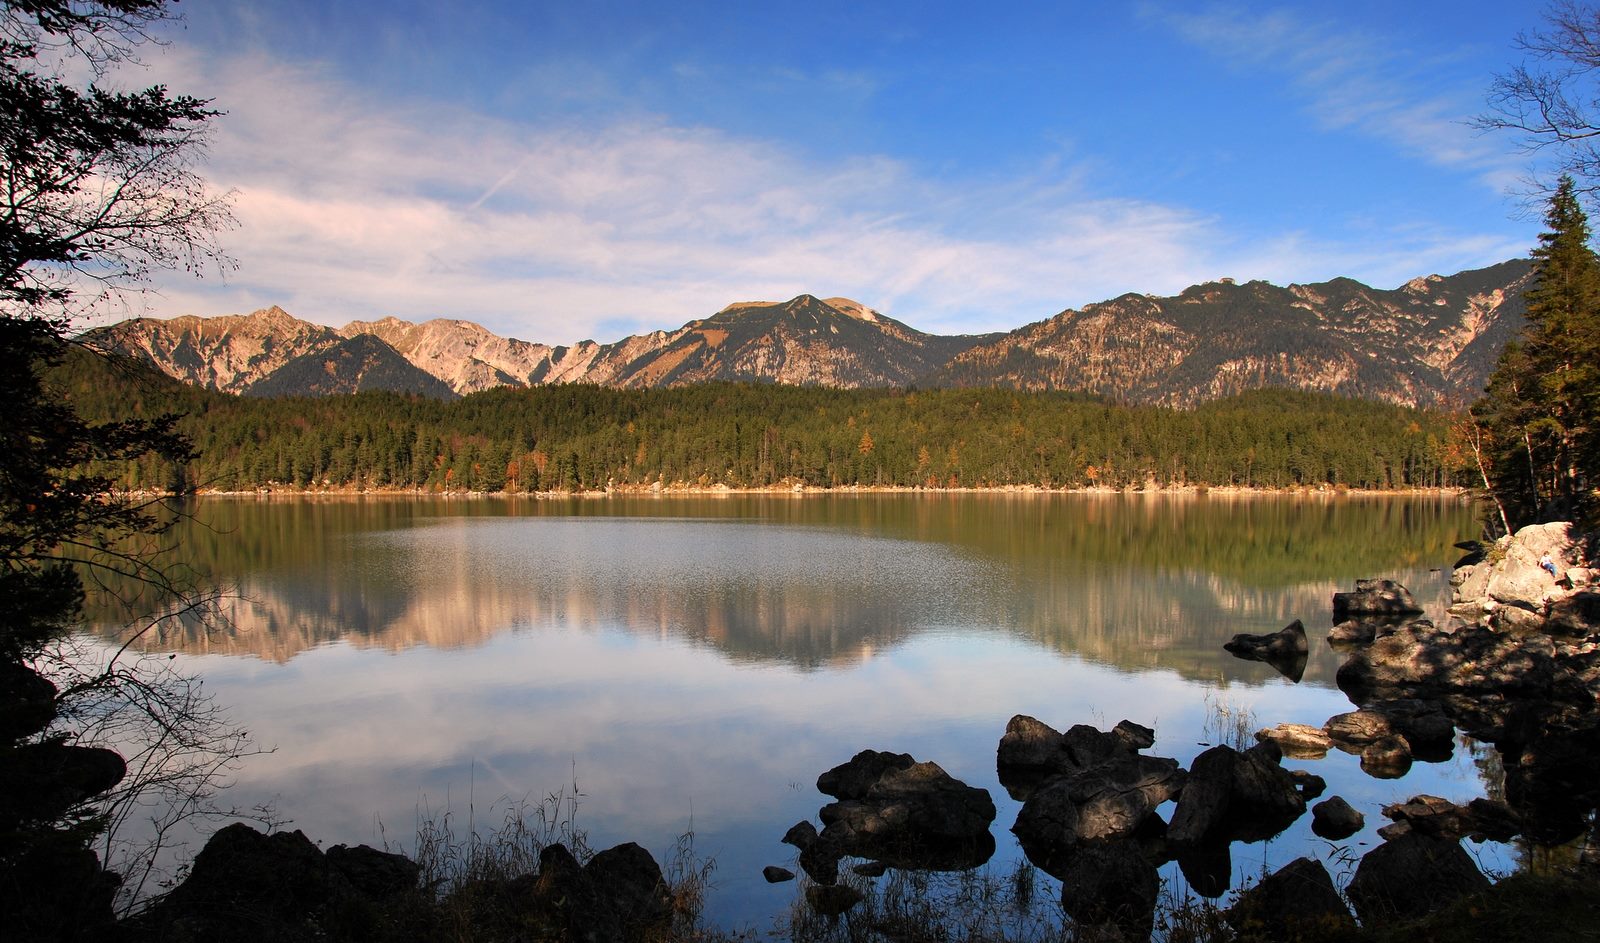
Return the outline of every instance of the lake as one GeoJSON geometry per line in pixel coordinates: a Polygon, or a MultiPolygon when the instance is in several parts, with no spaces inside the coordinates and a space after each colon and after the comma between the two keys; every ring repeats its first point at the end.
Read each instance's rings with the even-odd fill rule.
{"type": "MultiPolygon", "coordinates": [[[[1019,807],[997,783],[994,750],[1010,716],[1028,713],[1060,729],[1086,722],[1107,729],[1124,717],[1156,729],[1155,754],[1188,761],[1235,729],[1324,720],[1353,707],[1332,683],[1340,659],[1324,642],[1332,594],[1363,577],[1395,577],[1441,620],[1454,542],[1478,535],[1472,508],[1458,499],[1311,496],[975,494],[802,495],[542,499],[204,498],[174,533],[180,558],[227,588],[224,626],[172,623],[142,640],[146,650],[173,653],[270,753],[247,759],[226,799],[240,808],[264,802],[322,843],[412,845],[418,818],[449,814],[457,828],[491,829],[517,800],[579,793],[577,821],[595,848],[636,840],[665,861],[679,836],[692,830],[696,853],[717,862],[707,913],[718,926],[765,928],[796,899],[796,884],[766,885],[762,865],[793,866],[793,850],[778,839],[828,801],[814,789],[818,774],[866,748],[910,753],[991,794],[997,804],[995,870],[1005,872],[1022,854],[1008,831],[1019,807]],[[1297,617],[1308,626],[1313,651],[1300,684],[1221,651],[1233,633],[1275,631],[1297,617]]],[[[1346,754],[1284,764],[1313,771],[1367,816],[1367,829],[1343,845],[1375,844],[1379,806],[1425,792],[1462,802],[1486,793],[1471,743],[1442,763],[1418,763],[1403,780],[1373,780],[1346,754]]],[[[1234,847],[1234,870],[1250,876],[1304,854],[1319,854],[1339,878],[1336,847],[1311,836],[1309,814],[1270,842],[1234,847]]],[[[1486,845],[1484,865],[1509,868],[1507,850],[1486,845]]]]}

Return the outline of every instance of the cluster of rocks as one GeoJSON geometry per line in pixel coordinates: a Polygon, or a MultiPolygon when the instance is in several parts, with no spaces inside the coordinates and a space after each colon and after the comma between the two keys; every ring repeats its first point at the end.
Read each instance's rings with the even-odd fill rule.
{"type": "MultiPolygon", "coordinates": [[[[1185,771],[1176,760],[1144,753],[1155,743],[1152,729],[1125,720],[1108,732],[1080,724],[1061,733],[1038,719],[1020,715],[1011,719],[996,751],[1001,784],[1022,804],[1012,830],[1030,861],[1062,882],[1062,904],[1079,925],[1111,928],[1134,939],[1150,936],[1160,886],[1158,867],[1176,859],[1193,884],[1215,897],[1225,893],[1231,881],[1230,842],[1262,840],[1286,828],[1324,788],[1319,778],[1281,768],[1281,754],[1271,742],[1240,752],[1225,746],[1206,751],[1185,771]],[[1158,806],[1176,800],[1170,824],[1157,813],[1158,806]]],[[[865,858],[854,870],[867,875],[882,874],[887,867],[952,871],[982,864],[996,849],[990,829],[996,810],[986,791],[959,783],[933,763],[917,763],[910,755],[868,751],[820,776],[818,790],[839,800],[820,810],[821,832],[810,822],[797,823],[782,839],[799,850],[798,864],[812,881],[805,894],[813,909],[828,916],[844,913],[861,901],[860,892],[838,881],[841,858],[865,858]]],[[[770,881],[792,879],[792,871],[771,865],[764,872],[770,881]]]]}
{"type": "Polygon", "coordinates": [[[1360,756],[1362,770],[1377,778],[1398,778],[1410,770],[1414,758],[1430,762],[1444,762],[1453,755],[1455,725],[1440,704],[1413,698],[1369,702],[1360,709],[1332,716],[1321,727],[1295,723],[1284,723],[1255,732],[1257,740],[1275,742],[1287,756],[1297,759],[1319,759],[1333,749],[1360,756]]]}
{"type": "Polygon", "coordinates": [[[119,785],[127,775],[126,762],[115,750],[77,745],[62,737],[43,736],[57,716],[57,686],[16,657],[0,656],[0,912],[6,915],[8,931],[32,939],[89,936],[106,931],[114,922],[113,901],[120,883],[119,877],[103,868],[97,854],[88,846],[83,832],[59,825],[69,811],[119,785]]]}
{"type": "MultiPolygon", "coordinates": [[[[1462,545],[1471,551],[1452,571],[1451,621],[1441,627],[1426,619],[1356,611],[1357,618],[1336,625],[1329,638],[1340,640],[1350,655],[1337,673],[1337,684],[1362,710],[1384,714],[1420,759],[1432,758],[1418,742],[1407,711],[1424,704],[1429,730],[1444,728],[1439,716],[1477,740],[1495,746],[1504,774],[1504,798],[1522,823],[1522,835],[1541,844],[1559,844],[1583,835],[1600,798],[1600,626],[1600,594],[1591,588],[1595,573],[1586,564],[1588,550],[1568,523],[1529,525],[1491,545],[1462,545]]],[[[1591,844],[1600,845],[1600,835],[1590,834],[1591,844]]],[[[1423,737],[1442,746],[1442,737],[1423,737]]]]}
{"type": "Polygon", "coordinates": [[[384,927],[400,938],[442,938],[450,926],[465,925],[487,938],[521,938],[621,943],[659,934],[670,922],[674,906],[661,870],[649,852],[632,842],[599,852],[581,864],[563,844],[543,847],[536,873],[500,877],[484,875],[456,884],[444,897],[419,884],[420,866],[405,856],[364,846],[335,846],[324,852],[301,831],[264,833],[240,822],[217,830],[195,858],[187,878],[149,910],[121,925],[123,940],[232,940],[252,943],[373,938],[384,927]]]}

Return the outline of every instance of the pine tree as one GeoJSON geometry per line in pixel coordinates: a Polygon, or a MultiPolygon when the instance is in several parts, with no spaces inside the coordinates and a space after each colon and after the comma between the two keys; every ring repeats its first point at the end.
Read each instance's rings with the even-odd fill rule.
{"type": "Polygon", "coordinates": [[[1512,525],[1591,514],[1600,448],[1600,301],[1600,261],[1589,246],[1590,230],[1571,177],[1563,177],[1551,200],[1539,246],[1532,253],[1535,264],[1533,283],[1526,295],[1528,324],[1520,341],[1508,345],[1473,412],[1485,432],[1493,471],[1492,492],[1512,525]]]}

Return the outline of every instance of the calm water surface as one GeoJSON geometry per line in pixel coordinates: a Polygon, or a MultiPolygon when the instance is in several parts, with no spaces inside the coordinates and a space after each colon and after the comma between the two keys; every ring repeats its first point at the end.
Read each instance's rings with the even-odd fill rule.
{"type": "MultiPolygon", "coordinates": [[[[1441,618],[1453,542],[1477,535],[1471,509],[1453,500],[1153,496],[878,495],[538,500],[206,499],[177,536],[184,559],[232,590],[224,630],[174,625],[147,644],[181,659],[271,754],[249,759],[228,799],[240,807],[266,801],[321,843],[410,843],[420,813],[491,828],[512,801],[580,790],[578,821],[596,848],[635,839],[665,860],[679,834],[693,830],[697,852],[718,862],[708,911],[720,925],[764,927],[795,899],[795,885],[766,885],[760,867],[794,862],[779,836],[823,805],[815,777],[864,748],[908,752],[990,792],[996,802],[997,871],[1021,856],[1008,830],[1018,810],[995,779],[995,747],[1011,715],[1027,712],[1057,727],[1131,719],[1157,729],[1156,753],[1188,761],[1238,719],[1251,729],[1288,720],[1316,724],[1352,707],[1332,683],[1340,659],[1323,644],[1331,594],[1364,576],[1394,576],[1441,618]],[[1313,653],[1300,685],[1220,650],[1233,633],[1273,631],[1298,617],[1311,629],[1313,653]]],[[[1368,830],[1350,841],[1374,843],[1380,804],[1424,792],[1462,801],[1485,793],[1470,747],[1447,763],[1419,765],[1399,782],[1366,778],[1353,755],[1301,762],[1367,815],[1368,830]]],[[[1234,868],[1247,875],[1305,854],[1334,854],[1309,832],[1309,814],[1272,842],[1234,848],[1234,868]]]]}

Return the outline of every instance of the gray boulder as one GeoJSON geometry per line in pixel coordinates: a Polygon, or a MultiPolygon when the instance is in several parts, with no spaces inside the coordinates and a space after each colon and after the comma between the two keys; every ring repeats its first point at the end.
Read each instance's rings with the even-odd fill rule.
{"type": "Polygon", "coordinates": [[[1544,629],[1550,633],[1572,638],[1587,638],[1600,635],[1600,593],[1584,590],[1552,601],[1549,606],[1544,629]]]}
{"type": "Polygon", "coordinates": [[[1510,637],[1480,626],[1466,626],[1449,633],[1407,626],[1353,653],[1339,669],[1336,678],[1339,687],[1359,702],[1373,700],[1374,695],[1395,697],[1493,693],[1528,696],[1550,695],[1559,682],[1554,642],[1546,636],[1510,637]]]}
{"type": "Polygon", "coordinates": [[[1502,551],[1501,559],[1494,564],[1486,589],[1486,596],[1497,603],[1541,613],[1549,597],[1562,591],[1557,585],[1557,578],[1539,564],[1544,555],[1550,556],[1559,573],[1573,561],[1573,543],[1571,537],[1571,524],[1564,522],[1528,525],[1519,530],[1508,540],[1497,542],[1496,547],[1502,551]]]}

